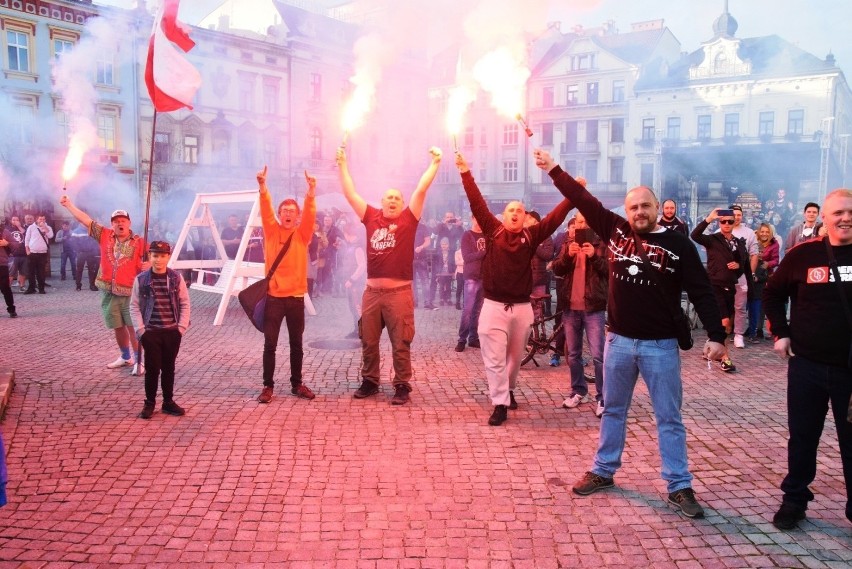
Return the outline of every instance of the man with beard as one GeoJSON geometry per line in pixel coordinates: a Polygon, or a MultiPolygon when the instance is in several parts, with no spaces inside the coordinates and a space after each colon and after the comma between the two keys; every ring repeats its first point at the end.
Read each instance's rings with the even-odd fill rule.
{"type": "Polygon", "coordinates": [[[686,290],[707,331],[709,339],[702,350],[709,359],[720,359],[724,353],[725,334],[707,274],[694,247],[686,236],[657,225],[659,203],[650,188],[640,186],[629,191],[625,199],[626,219],[608,210],[581,185],[559,167],[547,151],[535,150],[536,165],[550,175],[557,189],[574,203],[594,232],[608,242],[610,274],[607,306],[609,327],[604,354],[604,407],[598,448],[592,469],[573,485],[573,492],[584,496],[614,486],[613,478],[621,463],[627,429],[627,418],[636,381],[640,372],[647,386],[656,419],[663,479],[667,481],[668,501],[689,518],[701,518],[704,513],[693,492],[687,458],[686,432],[681,415],[682,385],[676,326],[672,314],[680,309],[681,291],[686,290]],[[650,261],[650,266],[644,260],[636,247],[642,247],[650,261]]]}
{"type": "Polygon", "coordinates": [[[677,207],[675,201],[667,198],[662,205],[662,215],[658,221],[658,225],[681,233],[685,235],[689,235],[688,227],[686,223],[676,216],[677,207]]]}

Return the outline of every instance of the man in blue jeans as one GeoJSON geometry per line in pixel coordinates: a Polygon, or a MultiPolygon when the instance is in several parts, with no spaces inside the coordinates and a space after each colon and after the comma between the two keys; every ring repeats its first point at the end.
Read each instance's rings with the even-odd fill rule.
{"type": "Polygon", "coordinates": [[[478,329],[479,316],[483,305],[484,299],[482,276],[482,261],[485,256],[485,238],[477,221],[474,217],[471,222],[471,228],[462,235],[460,248],[463,260],[464,292],[464,303],[460,323],[458,340],[455,351],[460,352],[464,351],[466,345],[475,348],[480,348],[478,329]]]}
{"type": "Polygon", "coordinates": [[[687,517],[700,519],[704,513],[693,492],[687,457],[686,432],[681,416],[682,386],[676,326],[673,315],[680,307],[681,291],[686,290],[709,336],[702,352],[711,359],[720,359],[724,351],[725,334],[707,274],[694,247],[685,235],[657,225],[659,202],[649,187],[632,188],[625,198],[626,219],[608,210],[581,185],[559,167],[547,151],[535,150],[536,165],[550,174],[557,189],[576,206],[592,230],[606,241],[609,259],[608,331],[604,355],[604,407],[599,443],[593,466],[573,487],[574,494],[587,495],[614,485],[613,477],[620,466],[627,430],[627,418],[636,381],[640,372],[648,388],[657,426],[663,478],[667,483],[668,501],[687,517]],[[637,249],[637,242],[651,262],[645,263],[637,249]]]}

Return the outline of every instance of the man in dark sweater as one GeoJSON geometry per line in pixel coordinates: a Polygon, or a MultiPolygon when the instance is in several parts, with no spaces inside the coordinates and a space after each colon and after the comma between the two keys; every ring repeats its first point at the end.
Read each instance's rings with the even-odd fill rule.
{"type": "Polygon", "coordinates": [[[482,261],[485,256],[485,238],[477,221],[473,217],[471,228],[463,234],[461,241],[461,251],[463,260],[464,294],[464,301],[459,330],[459,336],[455,351],[459,352],[464,351],[466,345],[475,348],[480,348],[478,329],[479,318],[484,299],[482,284],[482,261]]]}
{"type": "Polygon", "coordinates": [[[604,355],[604,407],[599,443],[593,466],[572,488],[576,494],[587,495],[614,485],[613,477],[619,467],[625,443],[627,417],[637,377],[641,374],[648,388],[656,419],[661,457],[663,479],[667,481],[668,501],[690,518],[703,517],[703,509],[694,496],[687,458],[686,431],[681,417],[682,387],[676,325],[673,316],[675,310],[680,310],[681,290],[686,290],[708,333],[709,339],[703,350],[708,359],[720,359],[724,351],[725,334],[709,280],[695,248],[685,235],[657,226],[659,202],[648,187],[633,188],[625,198],[626,219],[608,210],[581,185],[559,167],[546,151],[535,150],[536,165],[548,173],[561,193],[575,204],[593,231],[607,241],[610,271],[607,307],[609,328],[604,355]],[[643,260],[637,249],[638,242],[650,260],[650,267],[643,260]]]}
{"type": "Polygon", "coordinates": [[[852,425],[848,411],[852,394],[852,330],[844,305],[852,306],[852,189],[837,189],[826,196],[821,215],[828,235],[799,244],[787,253],[764,289],[763,303],[775,340],[774,350],[784,359],[789,358],[787,382],[788,442],[788,472],[781,484],[784,494],[782,504],[772,519],[778,529],[792,529],[805,518],[808,502],[815,498],[809,487],[816,475],[817,452],[829,402],[833,413],[847,492],[845,515],[852,522],[852,425]],[[790,317],[787,321],[786,304],[790,299],[790,317]],[[847,298],[845,305],[840,294],[847,298]]]}
{"type": "Polygon", "coordinates": [[[522,357],[533,319],[530,297],[532,289],[532,276],[531,261],[537,247],[559,227],[572,207],[568,200],[564,200],[538,224],[525,228],[526,212],[522,202],[512,201],[504,209],[502,222],[490,212],[462,155],[456,152],[456,162],[473,215],[479,224],[486,239],[486,253],[482,263],[484,299],[478,329],[491,399],[495,407],[488,421],[491,426],[501,425],[507,418],[507,409],[515,409],[514,391],[522,357]]]}

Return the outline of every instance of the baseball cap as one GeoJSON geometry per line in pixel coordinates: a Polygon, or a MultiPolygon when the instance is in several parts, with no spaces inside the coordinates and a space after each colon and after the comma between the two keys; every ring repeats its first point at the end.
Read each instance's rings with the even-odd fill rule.
{"type": "Polygon", "coordinates": [[[743,212],[743,210],[741,206],[736,204],[734,204],[730,206],[729,209],[738,211],[743,212]]]}
{"type": "Polygon", "coordinates": [[[156,253],[160,253],[171,254],[171,248],[170,244],[164,241],[154,241],[150,243],[149,252],[156,253]]]}
{"type": "Polygon", "coordinates": [[[113,211],[111,215],[111,221],[115,219],[117,217],[124,217],[128,219],[129,221],[130,217],[126,210],[118,209],[114,211],[113,211]]]}

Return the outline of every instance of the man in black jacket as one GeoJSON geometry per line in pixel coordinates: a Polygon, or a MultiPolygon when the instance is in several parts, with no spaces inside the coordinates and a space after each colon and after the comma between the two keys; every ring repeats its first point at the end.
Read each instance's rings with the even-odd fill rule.
{"type": "MultiPolygon", "coordinates": [[[[733,234],[735,220],[733,215],[719,215],[720,209],[716,208],[706,218],[696,225],[691,234],[693,240],[707,249],[707,270],[717,303],[722,316],[722,323],[727,334],[732,333],[735,305],[736,286],[741,275],[745,274],[748,287],[753,281],[745,240],[737,237],[733,234]],[[703,233],[714,220],[718,220],[720,229],[718,233],[708,234],[703,233]]],[[[720,362],[721,369],[729,373],[735,371],[735,367],[726,351],[720,362]]]]}

